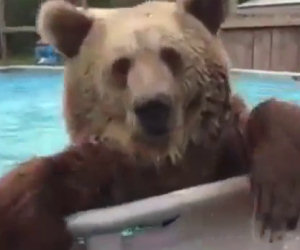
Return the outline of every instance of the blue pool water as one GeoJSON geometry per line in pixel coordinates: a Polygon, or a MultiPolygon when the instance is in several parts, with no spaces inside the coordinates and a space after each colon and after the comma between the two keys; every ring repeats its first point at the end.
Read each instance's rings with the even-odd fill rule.
{"type": "Polygon", "coordinates": [[[232,89],[234,93],[238,93],[246,102],[250,108],[265,100],[273,97],[277,98],[281,100],[292,102],[300,105],[300,79],[298,78],[285,75],[274,75],[258,73],[232,73],[232,89]]]}
{"type": "MultiPolygon", "coordinates": [[[[0,72],[0,176],[12,168],[18,163],[28,159],[34,156],[48,155],[60,151],[68,144],[68,140],[63,121],[62,112],[62,104],[63,76],[62,71],[30,70],[14,70],[10,71],[0,72]]],[[[246,74],[232,74],[232,83],[233,92],[239,93],[246,101],[250,108],[268,98],[273,96],[285,100],[294,102],[300,104],[300,83],[289,77],[267,77],[262,75],[246,74]]]]}
{"type": "Polygon", "coordinates": [[[48,155],[62,149],[68,142],[62,118],[62,103],[61,98],[63,87],[63,76],[61,71],[16,70],[12,71],[0,72],[0,176],[19,162],[26,160],[37,155],[48,155]]]}

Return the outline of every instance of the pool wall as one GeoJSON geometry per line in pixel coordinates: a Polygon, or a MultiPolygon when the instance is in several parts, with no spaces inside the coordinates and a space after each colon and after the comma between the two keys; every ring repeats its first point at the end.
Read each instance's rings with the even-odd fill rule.
{"type": "Polygon", "coordinates": [[[83,249],[92,250],[142,250],[218,250],[222,249],[229,250],[260,250],[281,249],[298,250],[300,242],[300,231],[290,232],[284,236],[283,240],[277,240],[270,244],[268,232],[264,238],[259,237],[259,229],[253,219],[253,204],[247,177],[238,177],[223,181],[199,186],[174,192],[164,195],[142,200],[119,206],[83,212],[68,218],[68,224],[69,228],[77,240],[74,244],[74,250],[79,246],[83,249]],[[138,226],[142,229],[136,232],[124,234],[124,230],[129,227],[134,228],[138,226]],[[173,218],[178,218],[174,222],[166,226],[162,226],[162,222],[173,218]]]}

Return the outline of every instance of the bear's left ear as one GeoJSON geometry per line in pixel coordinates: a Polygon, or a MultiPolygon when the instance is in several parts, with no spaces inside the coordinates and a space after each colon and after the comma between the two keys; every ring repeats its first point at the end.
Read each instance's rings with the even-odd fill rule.
{"type": "Polygon", "coordinates": [[[79,51],[81,45],[88,33],[91,28],[93,21],[90,17],[88,17],[83,13],[76,9],[76,7],[66,2],[62,1],[57,1],[53,0],[47,2],[42,5],[37,19],[37,28],[42,40],[54,46],[62,53],[67,57],[71,58],[77,55],[79,51]]]}
{"type": "Polygon", "coordinates": [[[222,23],[227,15],[229,11],[230,0],[177,0],[177,3],[181,9],[190,14],[203,23],[203,24],[211,33],[215,35],[218,31],[222,23]]]}

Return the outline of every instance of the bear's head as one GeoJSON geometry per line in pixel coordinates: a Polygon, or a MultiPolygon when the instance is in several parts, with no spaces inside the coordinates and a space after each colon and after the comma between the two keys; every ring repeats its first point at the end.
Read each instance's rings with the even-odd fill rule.
{"type": "Polygon", "coordinates": [[[205,145],[217,140],[225,120],[230,111],[228,73],[228,61],[222,45],[217,35],[228,6],[227,0],[179,0],[175,3],[158,1],[149,1],[131,8],[99,10],[82,10],[62,1],[49,1],[42,6],[38,19],[38,29],[42,39],[55,46],[65,56],[65,93],[64,100],[66,123],[72,142],[77,143],[83,140],[98,139],[117,143],[123,148],[152,161],[169,158],[174,161],[183,156],[188,144],[205,145]]]}

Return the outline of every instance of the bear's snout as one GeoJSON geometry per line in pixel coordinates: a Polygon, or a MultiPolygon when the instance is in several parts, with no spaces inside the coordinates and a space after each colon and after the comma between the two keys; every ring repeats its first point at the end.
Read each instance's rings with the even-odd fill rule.
{"type": "Polygon", "coordinates": [[[134,110],[137,117],[139,121],[141,126],[146,134],[150,136],[162,136],[167,134],[169,130],[169,121],[171,110],[171,105],[168,103],[160,100],[156,100],[154,99],[155,100],[150,100],[141,104],[137,105],[136,106],[134,110]]]}

